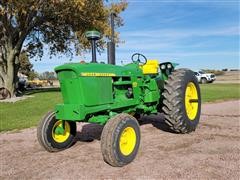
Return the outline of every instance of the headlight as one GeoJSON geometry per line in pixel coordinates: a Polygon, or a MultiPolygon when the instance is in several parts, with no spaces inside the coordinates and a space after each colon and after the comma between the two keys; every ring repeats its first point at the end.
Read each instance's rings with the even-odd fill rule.
{"type": "Polygon", "coordinates": [[[170,69],[172,68],[172,65],[171,64],[167,64],[167,68],[170,69]]]}
{"type": "Polygon", "coordinates": [[[162,71],[163,70],[166,69],[166,65],[164,64],[163,63],[160,67],[162,71]]]}

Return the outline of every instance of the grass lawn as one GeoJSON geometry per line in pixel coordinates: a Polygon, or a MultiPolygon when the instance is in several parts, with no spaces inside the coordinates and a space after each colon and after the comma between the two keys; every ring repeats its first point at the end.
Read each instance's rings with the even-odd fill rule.
{"type": "Polygon", "coordinates": [[[30,97],[27,99],[13,103],[0,103],[0,131],[3,131],[17,129],[21,129],[36,126],[43,115],[49,111],[54,109],[54,106],[58,103],[62,102],[60,92],[38,92],[40,93],[36,93],[30,94],[35,97],[30,97]]]}
{"type": "MultiPolygon", "coordinates": [[[[62,102],[61,96],[60,92],[41,92],[30,94],[34,96],[25,100],[19,101],[15,103],[0,103],[0,131],[4,131],[16,129],[21,129],[36,126],[43,115],[47,112],[54,109],[55,105],[62,102]]],[[[208,84],[204,85],[200,85],[201,89],[202,99],[203,102],[211,102],[219,100],[236,99],[240,99],[240,84],[208,84]]]]}
{"type": "Polygon", "coordinates": [[[202,102],[210,102],[222,100],[236,99],[240,99],[240,84],[216,84],[212,83],[214,84],[201,84],[200,86],[201,90],[202,102]]]}

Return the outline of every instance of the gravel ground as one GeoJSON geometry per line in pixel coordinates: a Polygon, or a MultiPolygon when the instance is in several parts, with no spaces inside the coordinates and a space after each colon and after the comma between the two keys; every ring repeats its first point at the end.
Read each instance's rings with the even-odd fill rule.
{"type": "Polygon", "coordinates": [[[240,136],[239,132],[240,114],[240,100],[216,103],[204,104],[202,108],[202,114],[200,123],[196,131],[190,134],[181,135],[165,132],[161,116],[156,117],[152,116],[144,119],[144,123],[141,127],[141,134],[142,136],[140,149],[137,158],[130,164],[121,168],[114,168],[105,163],[102,159],[100,147],[100,137],[102,126],[80,123],[78,126],[78,133],[75,144],[70,148],[64,151],[56,153],[49,153],[42,149],[38,143],[36,137],[36,128],[27,129],[17,132],[0,133],[0,162],[1,166],[0,173],[0,179],[138,179],[138,180],[151,179],[240,179],[240,136]]]}

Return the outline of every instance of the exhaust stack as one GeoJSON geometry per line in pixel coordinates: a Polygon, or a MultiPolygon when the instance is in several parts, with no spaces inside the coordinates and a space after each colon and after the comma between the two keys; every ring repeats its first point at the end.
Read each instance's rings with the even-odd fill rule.
{"type": "Polygon", "coordinates": [[[108,64],[112,64],[115,65],[115,49],[114,34],[114,17],[116,17],[116,14],[115,13],[111,13],[110,17],[111,29],[111,37],[109,42],[107,42],[107,46],[108,58],[108,64]]]}

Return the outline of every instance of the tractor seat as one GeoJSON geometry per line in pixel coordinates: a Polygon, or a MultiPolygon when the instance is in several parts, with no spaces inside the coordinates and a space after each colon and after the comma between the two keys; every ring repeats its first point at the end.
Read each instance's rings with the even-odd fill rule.
{"type": "Polygon", "coordinates": [[[157,74],[158,72],[159,63],[158,60],[147,60],[147,63],[143,65],[140,66],[141,70],[142,68],[143,74],[157,74]]]}

